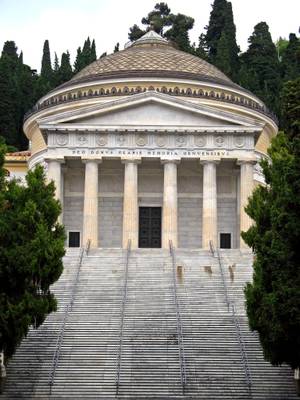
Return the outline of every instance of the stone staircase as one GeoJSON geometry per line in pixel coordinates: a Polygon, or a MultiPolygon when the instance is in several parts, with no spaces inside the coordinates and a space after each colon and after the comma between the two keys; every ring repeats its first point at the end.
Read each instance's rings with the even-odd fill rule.
{"type": "Polygon", "coordinates": [[[162,399],[297,399],[292,374],[288,367],[273,367],[264,361],[257,335],[249,331],[244,305],[243,288],[252,275],[252,255],[241,255],[237,250],[220,251],[223,271],[230,306],[235,304],[235,318],[226,303],[224,285],[217,258],[202,250],[177,250],[175,267],[177,295],[184,347],[180,364],[178,338],[178,321],[174,297],[173,264],[169,252],[161,249],[139,249],[131,252],[128,267],[126,300],[123,308],[126,252],[119,249],[103,249],[91,250],[88,256],[84,256],[78,275],[79,250],[68,249],[64,262],[64,271],[60,279],[53,287],[59,302],[58,311],[50,315],[39,329],[30,331],[11,360],[7,369],[8,378],[1,399],[162,399]],[[183,364],[185,368],[186,386],[182,386],[182,368],[183,364]],[[122,343],[120,347],[120,333],[123,312],[122,343]],[[69,310],[73,292],[73,306],[69,310]]]}

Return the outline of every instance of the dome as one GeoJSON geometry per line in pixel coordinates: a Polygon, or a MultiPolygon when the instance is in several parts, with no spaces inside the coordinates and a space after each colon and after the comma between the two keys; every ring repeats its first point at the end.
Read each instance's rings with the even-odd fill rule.
{"type": "Polygon", "coordinates": [[[128,77],[133,75],[142,77],[151,76],[184,78],[200,80],[204,80],[216,83],[226,84],[228,86],[237,86],[224,74],[214,66],[198,57],[176,49],[165,39],[153,31],[150,31],[142,37],[128,46],[123,50],[100,58],[86,67],[65,84],[62,87],[77,83],[85,82],[102,79],[110,77],[128,77]]]}

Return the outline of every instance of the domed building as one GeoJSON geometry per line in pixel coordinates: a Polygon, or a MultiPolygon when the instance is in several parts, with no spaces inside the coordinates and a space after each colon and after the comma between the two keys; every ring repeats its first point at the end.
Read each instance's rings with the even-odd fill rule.
{"type": "Polygon", "coordinates": [[[219,248],[248,248],[240,237],[240,231],[247,230],[251,222],[243,209],[254,186],[264,181],[257,163],[265,155],[271,139],[277,132],[276,119],[256,96],[234,83],[219,70],[202,59],[173,48],[169,42],[153,31],[149,31],[144,36],[127,46],[124,50],[99,59],[82,70],[69,81],[55,89],[40,99],[25,121],[24,130],[31,143],[30,169],[40,163],[47,165],[49,179],[55,180],[57,197],[63,205],[62,221],[68,234],[68,247],[82,246],[90,239],[92,247],[125,248],[130,238],[133,247],[168,247],[170,239],[179,248],[209,248],[210,240],[219,248]]]}
{"type": "Polygon", "coordinates": [[[240,237],[240,232],[247,229],[251,222],[243,210],[253,186],[265,183],[257,162],[265,155],[271,139],[277,132],[276,120],[257,97],[235,84],[216,68],[201,59],[175,49],[164,39],[151,30],[124,50],[93,62],[70,80],[43,97],[25,120],[24,130],[31,143],[30,169],[39,163],[46,166],[49,179],[55,180],[57,197],[62,202],[62,220],[67,232],[67,248],[62,276],[51,288],[58,301],[57,312],[52,313],[37,330],[31,329],[8,364],[7,379],[1,399],[144,399],[187,400],[296,399],[292,372],[287,366],[275,367],[266,362],[256,332],[250,332],[245,308],[244,285],[252,279],[253,256],[240,237]],[[90,242],[93,249],[84,248],[90,242]]]}

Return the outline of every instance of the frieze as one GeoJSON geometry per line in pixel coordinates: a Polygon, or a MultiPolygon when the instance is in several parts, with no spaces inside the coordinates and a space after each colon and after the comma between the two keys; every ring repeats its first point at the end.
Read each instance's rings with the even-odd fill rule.
{"type": "Polygon", "coordinates": [[[217,131],[209,134],[165,133],[123,133],[117,132],[113,134],[105,132],[87,132],[71,134],[69,139],[68,134],[58,134],[53,133],[48,135],[48,148],[55,148],[65,150],[79,147],[93,149],[100,147],[112,149],[119,148],[129,148],[132,150],[140,148],[151,149],[168,149],[196,150],[225,149],[230,151],[235,149],[238,150],[254,150],[254,136],[245,134],[235,135],[231,133],[223,134],[217,131]]]}

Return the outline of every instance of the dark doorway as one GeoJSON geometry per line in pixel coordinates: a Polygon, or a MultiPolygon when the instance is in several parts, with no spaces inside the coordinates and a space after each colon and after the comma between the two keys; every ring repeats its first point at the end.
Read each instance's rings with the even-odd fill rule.
{"type": "Polygon", "coordinates": [[[139,207],[139,248],[161,248],[161,207],[139,207]]]}
{"type": "Polygon", "coordinates": [[[69,232],[69,247],[80,247],[80,232],[69,232]]]}
{"type": "Polygon", "coordinates": [[[221,233],[220,236],[220,248],[226,249],[230,249],[231,247],[231,234],[229,233],[221,233]]]}

